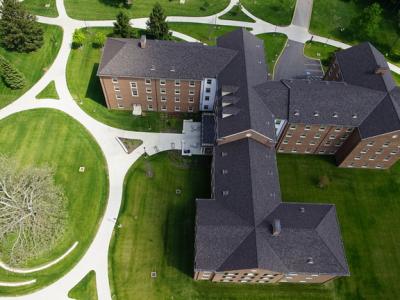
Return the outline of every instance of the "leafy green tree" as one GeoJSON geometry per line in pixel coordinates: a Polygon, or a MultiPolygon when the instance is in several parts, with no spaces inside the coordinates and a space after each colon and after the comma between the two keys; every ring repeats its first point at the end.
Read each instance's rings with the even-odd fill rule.
{"type": "Polygon", "coordinates": [[[364,8],[363,13],[360,19],[360,29],[363,34],[365,38],[371,38],[376,32],[381,22],[383,9],[381,7],[379,3],[374,3],[364,8]]]}
{"type": "Polygon", "coordinates": [[[13,67],[9,61],[4,58],[5,57],[0,56],[0,75],[4,82],[6,86],[12,89],[21,89],[25,86],[26,82],[24,75],[14,67],[13,67]]]}
{"type": "Polygon", "coordinates": [[[125,38],[129,38],[134,37],[134,33],[133,29],[130,25],[129,20],[129,16],[123,12],[119,12],[116,18],[116,22],[114,22],[114,28],[113,33],[114,31],[114,36],[125,38]]]}
{"type": "Polygon", "coordinates": [[[98,32],[94,35],[93,40],[93,46],[96,48],[102,48],[104,45],[106,40],[106,36],[105,34],[101,32],[98,32]]]}
{"type": "Polygon", "coordinates": [[[80,29],[76,29],[73,35],[73,40],[72,44],[73,48],[77,48],[82,47],[83,43],[85,42],[86,36],[84,32],[80,29]]]}
{"type": "Polygon", "coordinates": [[[168,23],[166,21],[166,17],[164,13],[164,11],[160,4],[157,2],[154,6],[152,11],[147,22],[147,34],[152,37],[156,39],[165,40],[169,40],[171,36],[169,29],[168,23]]]}
{"type": "Polygon", "coordinates": [[[31,14],[16,0],[4,0],[0,8],[0,42],[3,47],[11,51],[26,52],[31,52],[40,48],[43,44],[43,31],[39,24],[36,21],[36,17],[31,14]]]}

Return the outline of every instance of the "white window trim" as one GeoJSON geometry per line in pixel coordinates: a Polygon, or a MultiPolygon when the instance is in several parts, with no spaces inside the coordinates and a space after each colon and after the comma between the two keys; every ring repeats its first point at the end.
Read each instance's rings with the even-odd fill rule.
{"type": "Polygon", "coordinates": [[[147,78],[145,80],[145,84],[147,85],[151,85],[151,79],[147,78]]]}
{"type": "Polygon", "coordinates": [[[166,80],[164,79],[160,79],[160,84],[161,86],[165,86],[166,84],[166,80]]]}

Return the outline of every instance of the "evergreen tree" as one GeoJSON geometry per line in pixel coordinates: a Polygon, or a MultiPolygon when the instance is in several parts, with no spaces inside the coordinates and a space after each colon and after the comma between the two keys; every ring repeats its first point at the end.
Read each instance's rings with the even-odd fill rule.
{"type": "Polygon", "coordinates": [[[22,89],[25,85],[26,84],[24,75],[14,67],[13,67],[9,61],[4,58],[5,57],[0,56],[0,75],[4,82],[6,86],[10,88],[11,89],[22,89]]]}
{"type": "Polygon", "coordinates": [[[119,12],[116,18],[116,22],[114,22],[114,36],[125,38],[130,38],[134,36],[134,32],[132,27],[130,26],[129,21],[129,16],[123,12],[119,12]]]}
{"type": "Polygon", "coordinates": [[[0,42],[3,47],[9,50],[21,52],[30,52],[39,49],[43,44],[43,31],[39,24],[36,21],[36,17],[26,11],[20,3],[16,0],[4,0],[0,9],[0,42]]]}
{"type": "Polygon", "coordinates": [[[160,4],[157,2],[154,6],[152,11],[147,22],[147,34],[155,39],[166,40],[170,39],[170,35],[168,23],[166,21],[166,17],[164,13],[164,11],[160,4]]]}

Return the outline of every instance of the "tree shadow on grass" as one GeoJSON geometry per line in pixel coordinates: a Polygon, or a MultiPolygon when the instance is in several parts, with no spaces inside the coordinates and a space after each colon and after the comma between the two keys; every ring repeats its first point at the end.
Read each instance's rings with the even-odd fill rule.
{"type": "Polygon", "coordinates": [[[100,80],[97,76],[97,72],[99,65],[99,63],[95,63],[93,66],[89,83],[86,93],[85,98],[88,98],[105,107],[106,107],[106,104],[101,85],[100,80]]]}

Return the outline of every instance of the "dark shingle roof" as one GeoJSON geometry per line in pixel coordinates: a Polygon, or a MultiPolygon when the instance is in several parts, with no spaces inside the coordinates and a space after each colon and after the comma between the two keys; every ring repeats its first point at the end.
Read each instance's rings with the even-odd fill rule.
{"type": "Polygon", "coordinates": [[[147,40],[146,44],[146,48],[142,49],[139,45],[139,40],[133,39],[109,38],[106,43],[103,52],[103,56],[98,71],[98,76],[113,76],[118,77],[131,76],[140,77],[163,78],[195,79],[200,80],[207,77],[216,77],[219,72],[228,64],[237,53],[233,50],[216,47],[205,46],[199,43],[181,42],[154,40],[147,40]]]}
{"type": "Polygon", "coordinates": [[[368,42],[365,42],[345,50],[340,51],[335,54],[338,61],[344,81],[351,84],[382,91],[391,91],[396,85],[390,73],[388,65],[384,56],[372,45],[368,42]],[[383,67],[389,70],[383,75],[375,74],[375,70],[379,67],[383,67]]]}
{"type": "Polygon", "coordinates": [[[215,115],[211,113],[203,113],[202,116],[202,120],[201,124],[202,128],[201,135],[201,142],[203,146],[212,145],[214,145],[215,139],[215,115]]]}
{"type": "Polygon", "coordinates": [[[255,89],[261,98],[267,106],[272,113],[274,114],[275,118],[282,119],[288,119],[289,99],[289,90],[287,86],[283,82],[279,81],[267,81],[255,87],[255,89]]]}
{"type": "Polygon", "coordinates": [[[221,88],[229,87],[237,101],[230,106],[238,108],[240,112],[225,119],[221,123],[222,113],[220,110],[218,116],[219,121],[218,130],[218,137],[224,137],[245,130],[252,129],[272,139],[275,139],[274,123],[274,119],[272,114],[255,91],[253,87],[266,81],[267,77],[264,50],[262,41],[244,29],[239,29],[219,38],[217,43],[219,47],[231,49],[238,53],[235,57],[218,76],[218,80],[221,88]]]}

